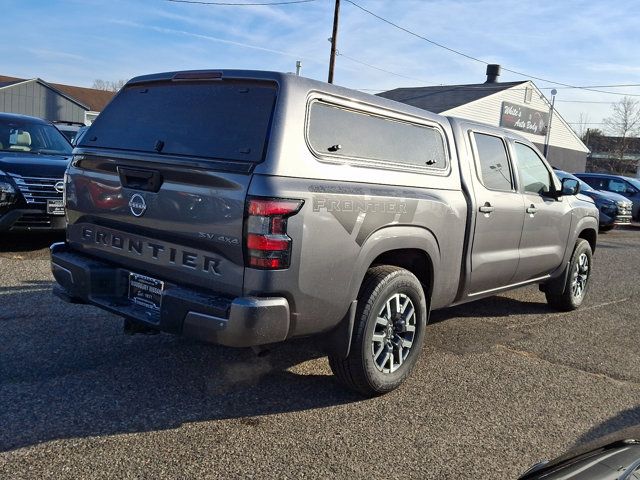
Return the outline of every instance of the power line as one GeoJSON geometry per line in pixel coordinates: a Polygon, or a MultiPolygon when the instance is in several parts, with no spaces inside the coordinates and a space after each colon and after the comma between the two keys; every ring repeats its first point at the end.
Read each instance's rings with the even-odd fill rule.
{"type": "MultiPolygon", "coordinates": [[[[449,47],[423,36],[397,24],[363,7],[352,0],[344,0],[359,9],[383,22],[388,24],[404,32],[438,47],[473,61],[487,65],[490,63],[483,60],[449,47]]],[[[565,87],[585,90],[608,94],[624,95],[618,92],[612,92],[594,89],[587,87],[582,87],[546,79],[503,67],[502,70],[525,77],[565,87]]],[[[640,94],[626,94],[629,96],[640,96],[640,94]]]]}
{"type": "Polygon", "coordinates": [[[291,0],[287,1],[265,2],[252,2],[248,3],[226,2],[215,2],[192,0],[165,0],[167,1],[176,3],[197,4],[201,5],[224,6],[273,6],[286,5],[306,3],[314,2],[316,0],[291,0]]]}
{"type": "Polygon", "coordinates": [[[556,100],[556,102],[569,103],[590,104],[609,104],[609,105],[616,102],[598,101],[591,101],[571,100],[556,100]]]}
{"type": "Polygon", "coordinates": [[[566,122],[570,125],[620,125],[623,123],[619,122],[566,122]]]}
{"type": "MultiPolygon", "coordinates": [[[[426,80],[409,76],[408,76],[384,69],[357,59],[344,54],[338,51],[337,55],[345,58],[355,63],[386,73],[403,78],[418,81],[425,84],[429,84],[430,82],[426,80]]],[[[376,90],[374,89],[360,89],[363,90],[376,90]]]]}
{"type": "Polygon", "coordinates": [[[640,87],[640,84],[615,84],[611,85],[593,85],[580,87],[583,88],[617,88],[636,87],[640,87]]]}

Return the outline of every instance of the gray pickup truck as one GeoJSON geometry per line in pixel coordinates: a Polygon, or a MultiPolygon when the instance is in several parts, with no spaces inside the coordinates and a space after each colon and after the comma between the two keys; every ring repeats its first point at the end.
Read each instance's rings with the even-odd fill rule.
{"type": "Polygon", "coordinates": [[[598,230],[598,212],[592,202],[576,198],[577,182],[571,178],[562,183],[532,144],[513,132],[434,114],[382,98],[288,74],[227,70],[174,72],[137,77],[128,82],[83,136],[64,179],[68,225],[66,242],[52,245],[52,270],[58,284],[54,292],[65,301],[91,304],[122,316],[128,329],[150,329],[186,335],[208,342],[237,347],[259,346],[314,335],[326,346],[332,370],[343,383],[368,396],[394,390],[408,376],[420,355],[430,311],[486,297],[528,284],[539,284],[552,308],[577,309],[586,295],[598,230]]]}

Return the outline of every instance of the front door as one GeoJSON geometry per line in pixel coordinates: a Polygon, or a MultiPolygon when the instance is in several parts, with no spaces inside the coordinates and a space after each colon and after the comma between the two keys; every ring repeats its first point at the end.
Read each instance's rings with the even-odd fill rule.
{"type": "Polygon", "coordinates": [[[544,276],[562,265],[572,221],[572,210],[568,198],[562,197],[558,200],[547,195],[554,187],[551,170],[534,149],[522,143],[514,142],[513,147],[524,200],[525,213],[523,230],[519,248],[520,260],[517,272],[514,278],[514,283],[526,281],[544,276]]]}
{"type": "Polygon", "coordinates": [[[476,226],[472,240],[471,269],[469,293],[474,294],[506,286],[510,284],[518,266],[519,256],[518,251],[524,218],[524,206],[522,196],[517,190],[514,179],[514,173],[504,140],[501,137],[474,131],[471,135],[473,141],[477,180],[474,184],[476,226]]]}

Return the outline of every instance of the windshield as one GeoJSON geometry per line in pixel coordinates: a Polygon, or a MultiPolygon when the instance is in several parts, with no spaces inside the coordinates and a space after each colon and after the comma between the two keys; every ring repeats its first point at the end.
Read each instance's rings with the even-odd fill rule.
{"type": "Polygon", "coordinates": [[[63,135],[52,125],[12,119],[0,119],[0,151],[7,151],[17,153],[67,155],[71,153],[72,147],[63,135]]]}
{"type": "Polygon", "coordinates": [[[584,181],[577,179],[579,180],[580,190],[582,192],[595,192],[596,190],[584,181]]]}
{"type": "Polygon", "coordinates": [[[640,190],[640,180],[628,177],[625,177],[626,180],[636,188],[639,190],[640,190]]]}

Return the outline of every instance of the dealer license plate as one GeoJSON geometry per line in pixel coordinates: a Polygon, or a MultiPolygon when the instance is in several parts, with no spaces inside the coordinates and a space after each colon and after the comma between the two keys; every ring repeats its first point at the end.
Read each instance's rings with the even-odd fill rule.
{"type": "Polygon", "coordinates": [[[49,199],[47,202],[47,213],[50,215],[58,215],[60,216],[65,215],[65,209],[64,204],[62,199],[52,199],[54,200],[49,199]]]}
{"type": "Polygon", "coordinates": [[[155,312],[159,312],[161,307],[162,295],[164,288],[164,282],[153,278],[138,274],[130,273],[129,278],[129,299],[134,303],[155,312]]]}

